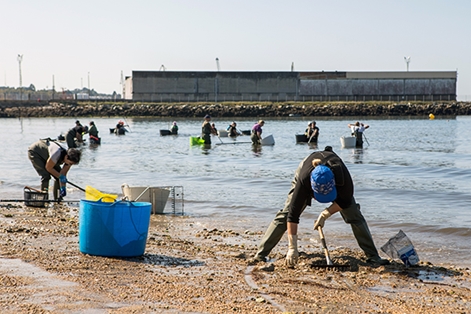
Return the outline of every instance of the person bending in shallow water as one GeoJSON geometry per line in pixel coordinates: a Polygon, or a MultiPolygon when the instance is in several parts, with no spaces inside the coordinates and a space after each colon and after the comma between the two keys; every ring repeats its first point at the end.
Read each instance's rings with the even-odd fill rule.
{"type": "Polygon", "coordinates": [[[265,122],[263,120],[259,120],[252,128],[251,132],[251,136],[252,144],[255,145],[260,145],[262,140],[262,127],[263,127],[265,122]]]}
{"type": "Polygon", "coordinates": [[[308,142],[311,142],[316,143],[318,139],[319,133],[319,129],[316,125],[316,123],[317,122],[313,121],[308,124],[308,128],[305,130],[305,134],[308,139],[308,142]]]}
{"type": "Polygon", "coordinates": [[[236,137],[242,134],[237,130],[237,126],[236,122],[232,122],[228,129],[228,136],[231,137],[236,137]]]}
{"type": "Polygon", "coordinates": [[[47,192],[48,192],[51,175],[56,179],[54,183],[53,194],[55,200],[66,196],[66,192],[67,174],[72,165],[80,163],[81,153],[78,149],[70,148],[67,150],[58,143],[50,140],[39,140],[31,145],[28,149],[28,156],[35,170],[41,177],[41,190],[47,192]]]}
{"type": "Polygon", "coordinates": [[[258,251],[251,262],[266,261],[269,254],[281,239],[285,232],[288,231],[289,248],[286,257],[287,266],[293,267],[298,263],[297,235],[299,219],[305,208],[311,205],[312,198],[321,203],[330,203],[332,204],[321,212],[314,225],[314,229],[324,226],[325,221],[332,215],[339,212],[346,223],[350,224],[358,244],[365,254],[368,263],[383,265],[388,265],[389,261],[380,257],[374,243],[368,226],[353,195],[354,187],[351,176],[347,168],[338,155],[333,152],[331,147],[327,146],[324,151],[317,151],[305,158],[299,165],[295,173],[294,178],[283,209],[278,212],[266,231],[259,245],[258,251]]]}

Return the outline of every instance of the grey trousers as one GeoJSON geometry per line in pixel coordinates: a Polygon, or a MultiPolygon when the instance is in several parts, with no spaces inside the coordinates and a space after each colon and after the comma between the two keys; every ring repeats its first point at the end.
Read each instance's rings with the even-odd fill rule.
{"type": "MultiPolygon", "coordinates": [[[[345,222],[351,225],[352,230],[358,244],[365,254],[367,258],[378,257],[379,255],[374,243],[368,226],[360,210],[360,205],[356,203],[354,198],[352,196],[352,202],[350,206],[340,211],[340,213],[345,222]]],[[[298,175],[298,170],[292,183],[292,187],[288,195],[284,208],[277,213],[274,219],[270,224],[265,233],[259,245],[259,247],[255,257],[259,259],[268,256],[271,251],[278,243],[287,229],[287,219],[289,211],[288,208],[297,179],[298,175]]],[[[302,210],[303,212],[307,205],[305,203],[302,210]]]]}

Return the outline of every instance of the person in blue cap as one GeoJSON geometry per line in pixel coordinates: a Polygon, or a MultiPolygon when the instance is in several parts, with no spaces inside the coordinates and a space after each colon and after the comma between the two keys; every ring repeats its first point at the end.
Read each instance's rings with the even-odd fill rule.
{"type": "Polygon", "coordinates": [[[306,207],[311,205],[312,198],[321,203],[333,203],[321,212],[314,225],[314,229],[324,226],[325,221],[332,215],[339,212],[346,223],[350,224],[354,235],[360,247],[366,255],[367,262],[372,264],[387,265],[389,261],[380,257],[377,250],[365,219],[360,210],[360,205],[354,200],[354,185],[349,171],[339,156],[333,152],[331,147],[327,146],[324,151],[317,151],[305,158],[299,165],[297,169],[283,209],[279,211],[267,229],[259,245],[258,251],[251,262],[266,261],[269,254],[282,238],[283,234],[287,231],[289,244],[286,259],[287,266],[294,267],[297,263],[299,255],[297,247],[297,232],[300,216],[306,207]]]}

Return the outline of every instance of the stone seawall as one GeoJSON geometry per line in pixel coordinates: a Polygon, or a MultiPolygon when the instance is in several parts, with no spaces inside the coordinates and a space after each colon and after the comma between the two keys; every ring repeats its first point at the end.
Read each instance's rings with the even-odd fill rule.
{"type": "Polygon", "coordinates": [[[379,103],[374,104],[368,103],[269,103],[257,104],[253,103],[245,104],[241,103],[205,104],[184,103],[152,104],[143,103],[81,102],[52,102],[48,103],[34,102],[0,102],[0,117],[6,118],[29,117],[110,117],[125,116],[129,117],[136,116],[175,117],[202,117],[207,114],[217,117],[277,117],[300,116],[427,116],[431,114],[442,116],[471,115],[471,102],[428,103],[415,104],[379,103]]]}

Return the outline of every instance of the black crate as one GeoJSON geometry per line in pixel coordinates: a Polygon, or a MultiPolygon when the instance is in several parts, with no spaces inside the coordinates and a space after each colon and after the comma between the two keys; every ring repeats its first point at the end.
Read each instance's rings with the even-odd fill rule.
{"type": "Polygon", "coordinates": [[[48,194],[47,192],[43,192],[29,187],[25,187],[24,190],[24,194],[25,204],[26,206],[37,207],[45,207],[48,199],[48,194]]]}

